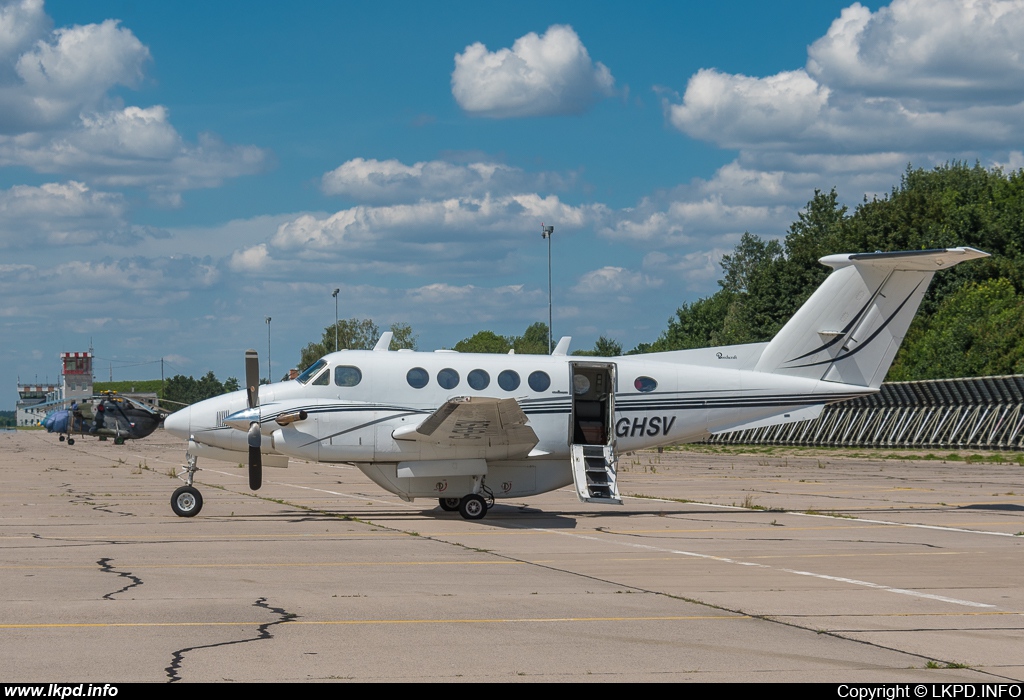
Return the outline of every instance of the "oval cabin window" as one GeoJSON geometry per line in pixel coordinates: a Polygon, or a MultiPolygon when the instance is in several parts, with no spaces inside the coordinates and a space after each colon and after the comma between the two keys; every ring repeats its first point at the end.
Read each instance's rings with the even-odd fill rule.
{"type": "Polygon", "coordinates": [[[645,393],[654,391],[658,385],[656,381],[653,378],[643,376],[636,378],[634,385],[637,391],[645,393]]]}
{"type": "Polygon", "coordinates": [[[426,370],[422,368],[413,368],[408,371],[407,376],[407,383],[414,388],[419,389],[423,388],[429,383],[429,376],[426,370]]]}
{"type": "Polygon", "coordinates": [[[535,371],[529,375],[528,383],[531,389],[536,392],[544,392],[550,387],[551,381],[549,375],[542,371],[535,371]]]}
{"type": "Polygon", "coordinates": [[[445,368],[438,372],[437,379],[439,385],[445,389],[452,389],[458,386],[460,379],[458,372],[450,368],[445,368]]]}
{"type": "Polygon", "coordinates": [[[506,391],[515,391],[520,385],[520,377],[515,371],[509,370],[504,370],[499,375],[497,380],[500,387],[501,388],[506,391]]]}

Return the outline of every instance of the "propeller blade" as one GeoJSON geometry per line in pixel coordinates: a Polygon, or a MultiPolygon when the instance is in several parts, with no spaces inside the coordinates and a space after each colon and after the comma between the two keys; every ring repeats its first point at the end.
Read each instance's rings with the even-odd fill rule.
{"type": "MultiPolygon", "coordinates": [[[[259,490],[262,484],[262,467],[260,422],[258,420],[251,423],[248,432],[249,460],[249,485],[252,490],[259,490]]],[[[245,352],[245,369],[247,400],[248,408],[259,408],[259,365],[258,354],[256,350],[250,349],[245,352]]]]}
{"type": "Polygon", "coordinates": [[[256,491],[260,489],[262,484],[262,464],[260,447],[249,447],[249,485],[251,490],[256,491]]]}
{"type": "Polygon", "coordinates": [[[260,426],[259,422],[252,422],[249,427],[247,440],[249,448],[249,482],[251,490],[257,490],[261,487],[262,479],[261,437],[260,426]]]}
{"type": "Polygon", "coordinates": [[[258,392],[259,382],[259,365],[258,354],[256,350],[250,349],[245,352],[245,372],[247,396],[248,408],[254,408],[259,406],[259,396],[258,392]]]}

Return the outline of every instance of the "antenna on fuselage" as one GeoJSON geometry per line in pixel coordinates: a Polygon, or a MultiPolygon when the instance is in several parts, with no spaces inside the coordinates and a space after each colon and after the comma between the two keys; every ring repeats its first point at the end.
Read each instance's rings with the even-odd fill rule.
{"type": "Polygon", "coordinates": [[[385,331],[378,340],[373,349],[374,352],[385,352],[389,351],[391,342],[393,335],[393,331],[385,331]]]}

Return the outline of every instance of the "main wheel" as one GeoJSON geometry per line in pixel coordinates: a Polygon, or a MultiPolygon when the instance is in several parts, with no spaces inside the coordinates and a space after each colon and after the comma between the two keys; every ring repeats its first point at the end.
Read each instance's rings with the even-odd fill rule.
{"type": "Polygon", "coordinates": [[[66,439],[64,435],[60,435],[59,437],[59,441],[62,442],[66,439]]]}
{"type": "Polygon", "coordinates": [[[462,497],[459,507],[459,511],[463,518],[473,520],[483,519],[487,512],[487,507],[485,501],[481,496],[474,494],[470,494],[462,497]]]}
{"type": "Polygon", "coordinates": [[[439,498],[440,507],[445,511],[453,512],[454,511],[458,511],[460,506],[461,501],[459,498],[449,497],[439,498]]]}
{"type": "Polygon", "coordinates": [[[201,511],[203,504],[203,500],[200,492],[196,488],[187,485],[178,488],[172,495],[171,500],[171,506],[174,513],[181,517],[192,517],[196,515],[201,511]]]}
{"type": "Polygon", "coordinates": [[[67,439],[67,443],[69,446],[73,446],[75,444],[75,440],[73,438],[69,437],[67,439]]]}

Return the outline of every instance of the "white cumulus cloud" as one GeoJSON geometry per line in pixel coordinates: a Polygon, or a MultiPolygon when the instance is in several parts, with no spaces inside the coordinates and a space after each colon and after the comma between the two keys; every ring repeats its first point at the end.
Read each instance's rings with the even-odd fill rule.
{"type": "Polygon", "coordinates": [[[529,174],[518,168],[491,162],[478,162],[459,164],[440,160],[421,162],[407,165],[395,159],[383,160],[356,158],[323,175],[320,187],[325,194],[346,196],[364,202],[401,202],[489,193],[501,194],[551,188],[562,189],[573,182],[574,176],[562,176],[552,173],[529,174]]]}
{"type": "Polygon", "coordinates": [[[211,135],[200,136],[198,143],[187,143],[170,123],[165,106],[121,106],[119,98],[110,91],[118,86],[133,88],[142,81],[146,64],[152,59],[149,50],[132,32],[115,20],[50,29],[51,21],[37,0],[23,0],[0,7],[0,165],[28,167],[38,172],[72,177],[92,185],[147,188],[166,202],[176,203],[182,190],[219,186],[225,179],[264,170],[268,154],[254,146],[227,146],[211,135]]]}
{"type": "Polygon", "coordinates": [[[691,77],[680,104],[665,103],[671,124],[687,134],[725,147],[764,152],[827,153],[853,154],[899,152],[907,154],[1014,148],[1024,137],[1024,59],[1019,47],[1024,44],[1024,2],[997,0],[898,0],[874,13],[857,3],[844,10],[825,35],[810,46],[806,66],[763,78],[704,69],[691,77]]]}
{"type": "Polygon", "coordinates": [[[19,185],[0,192],[0,247],[13,248],[28,248],[42,246],[60,246],[88,244],[102,241],[128,244],[137,239],[137,233],[125,220],[126,204],[123,197],[117,193],[93,191],[81,182],[70,181],[62,183],[47,183],[40,186],[19,185]]]}
{"type": "Polygon", "coordinates": [[[541,37],[532,32],[516,40],[511,49],[505,48],[492,52],[479,42],[470,45],[461,53],[456,55],[451,81],[453,95],[461,108],[472,115],[499,118],[582,113],[600,99],[613,94],[614,80],[608,68],[600,62],[593,62],[587,50],[574,30],[568,25],[552,25],[541,37]]]}

